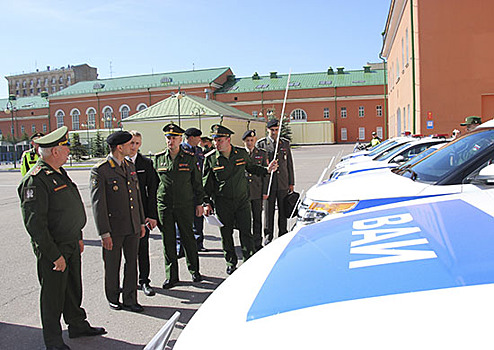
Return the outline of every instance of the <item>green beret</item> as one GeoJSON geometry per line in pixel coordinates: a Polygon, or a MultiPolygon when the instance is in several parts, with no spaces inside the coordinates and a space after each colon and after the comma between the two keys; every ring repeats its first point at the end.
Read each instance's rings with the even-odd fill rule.
{"type": "Polygon", "coordinates": [[[62,145],[71,146],[67,137],[68,130],[67,126],[63,126],[46,135],[37,139],[33,140],[39,147],[44,148],[48,148],[62,145]]]}
{"type": "Polygon", "coordinates": [[[460,124],[461,126],[465,126],[473,124],[481,124],[481,117],[477,116],[469,116],[465,118],[465,122],[460,124]]]}

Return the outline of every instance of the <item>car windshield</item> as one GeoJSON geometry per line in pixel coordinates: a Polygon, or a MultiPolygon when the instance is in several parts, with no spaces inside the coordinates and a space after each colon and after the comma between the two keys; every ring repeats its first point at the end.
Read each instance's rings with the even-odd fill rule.
{"type": "Polygon", "coordinates": [[[369,152],[369,153],[374,151],[375,150],[384,148],[387,144],[393,141],[392,139],[388,139],[372,147],[368,150],[369,152]]]}
{"type": "Polygon", "coordinates": [[[404,167],[408,167],[414,164],[420,160],[424,158],[438,149],[441,146],[437,145],[439,146],[433,146],[429,148],[420,153],[416,156],[412,158],[402,165],[400,168],[404,167]]]}
{"type": "Polygon", "coordinates": [[[375,158],[373,159],[376,160],[384,160],[388,159],[407,147],[408,147],[409,143],[405,143],[403,144],[391,149],[391,150],[383,152],[383,153],[375,158]]]}
{"type": "Polygon", "coordinates": [[[443,147],[409,167],[401,167],[397,169],[396,173],[413,179],[414,180],[435,184],[469,161],[481,156],[490,151],[490,146],[494,144],[494,129],[486,129],[484,130],[476,131],[466,135],[443,147]]]}
{"type": "Polygon", "coordinates": [[[367,155],[372,157],[379,154],[383,151],[398,144],[399,143],[395,140],[391,140],[388,142],[382,143],[373,148],[373,150],[367,155]]]}

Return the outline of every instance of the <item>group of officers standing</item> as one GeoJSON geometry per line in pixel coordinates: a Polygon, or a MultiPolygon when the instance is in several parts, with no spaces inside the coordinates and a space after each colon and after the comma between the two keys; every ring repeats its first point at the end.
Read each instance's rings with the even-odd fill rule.
{"type": "MultiPolygon", "coordinates": [[[[144,310],[137,300],[137,288],[149,296],[156,294],[150,284],[149,232],[156,227],[161,231],[165,261],[165,280],[162,287],[167,290],[179,283],[177,240],[183,250],[193,282],[201,282],[198,251],[204,251],[203,218],[215,214],[221,225],[220,230],[227,274],[233,274],[239,261],[234,247],[233,230],[238,229],[244,262],[273,239],[274,216],[277,205],[279,237],[287,232],[287,219],[284,208],[284,199],[289,192],[294,190],[294,170],[289,141],[278,136],[280,129],[278,121],[274,119],[268,122],[268,136],[257,140],[255,130],[247,130],[242,137],[245,147],[238,147],[231,144],[232,131],[219,124],[212,125],[210,138],[205,136],[196,128],[183,129],[173,123],[163,126],[166,148],[150,159],[138,153],[143,137],[138,131],[118,131],[108,136],[109,155],[91,169],[90,185],[93,213],[97,231],[102,241],[105,276],[105,294],[111,309],[140,312],[144,310]],[[120,271],[122,252],[125,260],[123,282],[121,286],[120,271]],[[262,218],[263,202],[265,207],[264,243],[262,237],[262,218]]],[[[62,339],[60,321],[61,314],[69,327],[69,338],[105,334],[104,328],[90,326],[81,307],[82,295],[80,256],[83,250],[82,230],[86,223],[86,215],[78,189],[62,167],[70,153],[67,127],[62,127],[47,135],[34,138],[40,158],[24,177],[18,189],[25,226],[32,239],[33,248],[38,262],[38,275],[41,286],[41,316],[46,347],[50,350],[69,349],[62,339]]]]}

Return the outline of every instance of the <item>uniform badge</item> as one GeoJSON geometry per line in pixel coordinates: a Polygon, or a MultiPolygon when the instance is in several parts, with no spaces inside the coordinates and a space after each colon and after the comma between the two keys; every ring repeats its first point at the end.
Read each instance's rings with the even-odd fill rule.
{"type": "Polygon", "coordinates": [[[98,184],[98,180],[96,176],[93,176],[91,179],[91,185],[93,188],[97,187],[98,184]]]}
{"type": "Polygon", "coordinates": [[[35,187],[28,187],[24,189],[24,200],[27,201],[32,201],[36,199],[35,191],[35,187]]]}
{"type": "Polygon", "coordinates": [[[114,191],[118,191],[119,187],[116,185],[114,185],[113,188],[114,191]]]}
{"type": "Polygon", "coordinates": [[[53,183],[56,185],[58,185],[57,181],[54,179],[53,178],[53,183]]]}

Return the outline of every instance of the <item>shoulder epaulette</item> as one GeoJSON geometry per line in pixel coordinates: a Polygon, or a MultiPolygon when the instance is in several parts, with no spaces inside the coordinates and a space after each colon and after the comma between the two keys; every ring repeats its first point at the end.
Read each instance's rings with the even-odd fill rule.
{"type": "Polygon", "coordinates": [[[41,170],[42,169],[41,165],[39,165],[34,168],[33,169],[30,173],[31,176],[36,176],[41,170]]]}
{"type": "Polygon", "coordinates": [[[165,154],[166,150],[166,149],[162,151],[154,154],[154,156],[159,156],[163,154],[165,154]]]}
{"type": "Polygon", "coordinates": [[[266,140],[266,137],[263,137],[259,139],[258,138],[257,142],[262,142],[266,140]]]}
{"type": "Polygon", "coordinates": [[[213,149],[211,150],[205,154],[204,153],[204,157],[207,157],[215,153],[216,151],[216,149],[213,149]]]}
{"type": "Polygon", "coordinates": [[[107,162],[109,160],[105,159],[100,161],[93,166],[96,168],[98,168],[104,164],[107,163],[107,162]]]}
{"type": "Polygon", "coordinates": [[[290,140],[286,139],[288,138],[281,137],[280,138],[282,141],[290,143],[290,140]]]}
{"type": "Polygon", "coordinates": [[[193,156],[195,156],[195,155],[194,153],[190,151],[185,149],[186,148],[181,148],[182,151],[186,154],[193,156]]]}

